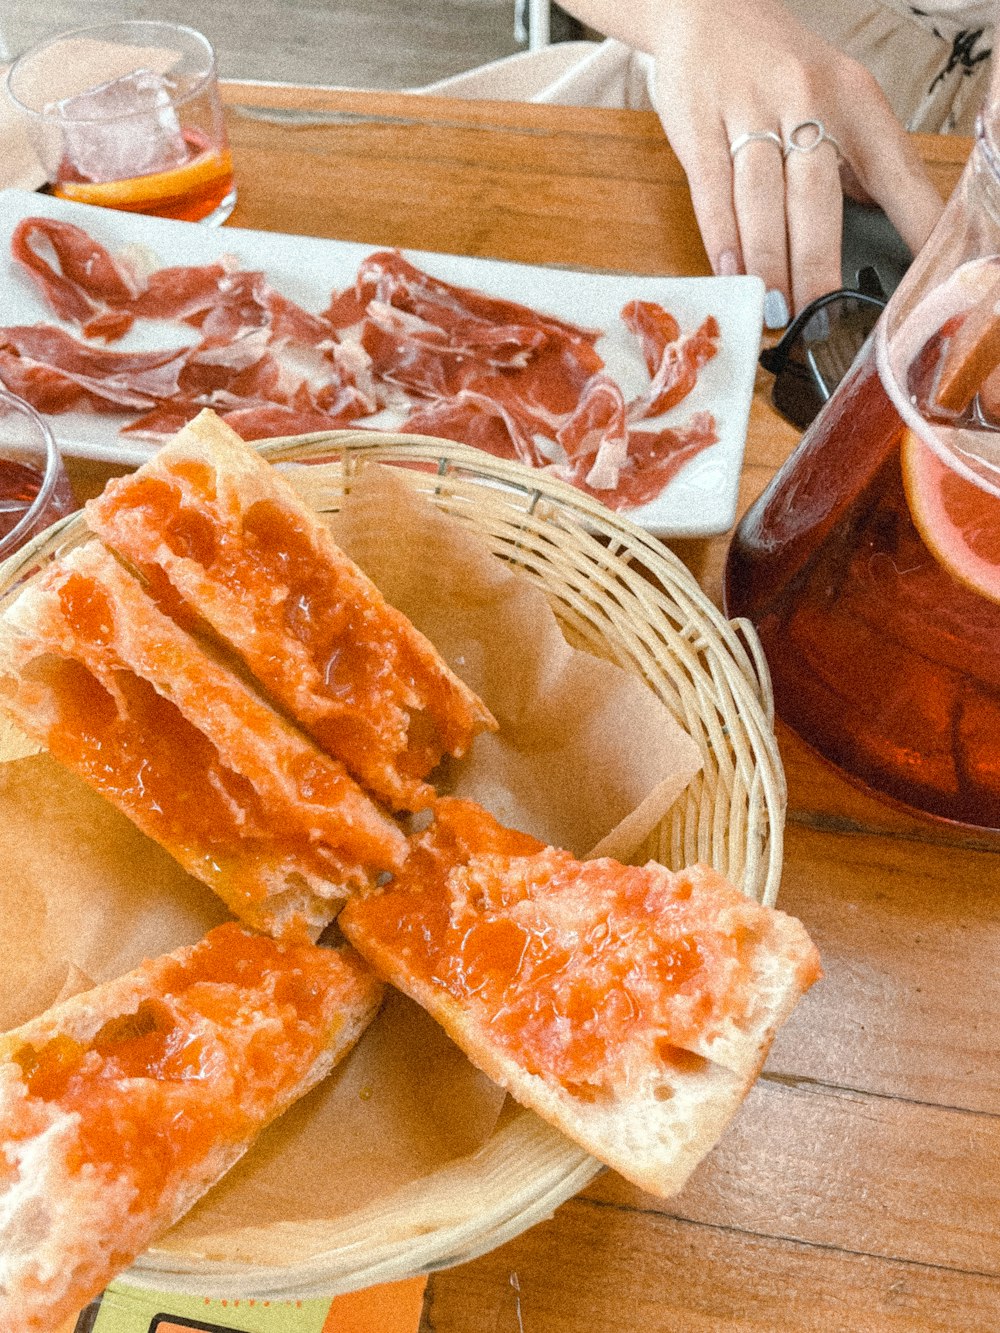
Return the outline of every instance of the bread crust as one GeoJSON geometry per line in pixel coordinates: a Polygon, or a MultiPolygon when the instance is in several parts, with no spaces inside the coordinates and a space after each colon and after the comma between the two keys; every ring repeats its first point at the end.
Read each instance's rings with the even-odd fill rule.
{"type": "Polygon", "coordinates": [[[7,1333],[47,1333],[80,1308],[188,1209],[244,1154],[260,1130],[319,1081],[351,1049],[377,1010],[383,989],[354,952],[276,943],[231,924],[211,932],[200,944],[145,963],[134,972],[61,1003],[38,1018],[0,1037],[0,1327],[7,1333]],[[177,1124],[185,1127],[187,1159],[176,1152],[177,1124]],[[192,1051],[200,1052],[196,1072],[182,1062],[192,1051]],[[141,1139],[159,1146],[145,1155],[141,1139]]]}

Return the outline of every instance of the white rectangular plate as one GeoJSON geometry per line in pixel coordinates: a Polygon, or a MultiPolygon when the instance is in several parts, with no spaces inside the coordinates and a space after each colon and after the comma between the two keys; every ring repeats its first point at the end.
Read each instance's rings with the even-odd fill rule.
{"type": "MultiPolygon", "coordinates": [[[[595,273],[409,250],[406,257],[434,277],[514,301],[604,333],[596,348],[628,399],[642,391],[649,381],[638,343],[620,322],[620,309],[632,299],[656,302],[669,309],[685,331],[692,331],[711,313],[721,328],[720,352],[701,369],[695,389],[677,407],[647,425],[681,425],[697,410],[714,414],[719,441],[688,462],[654,502],[626,513],[657,536],[706,536],[726,532],[735,520],[739,481],[762,326],[763,283],[755,277],[677,278],[595,273]]],[[[76,223],[113,253],[137,245],[151,252],[158,266],[209,263],[233,255],[242,268],[264,270],[275,289],[316,314],[327,307],[332,292],[351,285],[361,258],[382,246],[225,227],[221,229],[80,205],[24,190],[0,191],[0,264],[3,325],[58,323],[33,282],[10,258],[10,238],[17,223],[26,216],[48,216],[76,223]]],[[[117,434],[130,417],[72,411],[49,418],[65,454],[138,465],[154,453],[157,445],[117,434]]],[[[114,348],[143,350],[192,342],[196,335],[184,325],[142,320],[114,348]]],[[[384,411],[362,423],[393,431],[403,414],[384,411]]]]}

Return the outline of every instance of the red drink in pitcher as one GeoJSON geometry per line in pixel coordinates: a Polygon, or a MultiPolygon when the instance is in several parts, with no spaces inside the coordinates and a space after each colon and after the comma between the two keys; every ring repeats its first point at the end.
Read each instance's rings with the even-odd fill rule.
{"type": "Polygon", "coordinates": [[[748,617],[758,630],[772,675],[777,712],[802,738],[862,784],[917,810],[964,824],[1000,829],[1000,436],[985,428],[980,400],[988,398],[990,346],[979,346],[976,364],[958,337],[971,344],[974,317],[984,324],[983,302],[1000,272],[994,260],[978,260],[963,266],[919,303],[912,303],[890,339],[884,317],[853,368],[796,452],[741,523],[730,550],[726,578],[727,612],[748,617]],[[960,412],[937,404],[946,375],[961,357],[971,400],[960,412]]]}

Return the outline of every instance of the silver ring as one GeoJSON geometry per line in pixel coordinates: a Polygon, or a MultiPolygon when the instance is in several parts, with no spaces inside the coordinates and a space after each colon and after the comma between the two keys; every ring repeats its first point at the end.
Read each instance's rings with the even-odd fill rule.
{"type": "Polygon", "coordinates": [[[771,141],[780,149],[785,148],[781,136],[776,132],[769,130],[762,130],[743,133],[730,143],[730,158],[735,158],[738,152],[749,143],[756,141],[771,141]]]}
{"type": "Polygon", "coordinates": [[[808,119],[797,124],[789,132],[783,144],[783,155],[786,160],[792,152],[811,153],[824,143],[830,143],[839,157],[843,157],[843,152],[838,141],[827,132],[822,122],[817,119],[808,119]],[[814,134],[805,142],[800,141],[801,131],[812,130],[814,134]]]}

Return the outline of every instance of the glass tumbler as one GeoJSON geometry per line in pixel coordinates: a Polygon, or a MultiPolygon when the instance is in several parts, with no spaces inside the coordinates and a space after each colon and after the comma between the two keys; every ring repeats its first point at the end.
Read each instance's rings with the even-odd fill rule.
{"type": "Polygon", "coordinates": [[[777,715],[857,784],[915,811],[973,828],[1000,829],[1000,107],[995,76],[967,167],[941,220],[905,277],[847,375],[772,483],[741,521],[728,552],[725,582],[726,613],[749,618],[757,629],[771,670],[777,715]]]}
{"type": "Polygon", "coordinates": [[[7,93],[26,121],[35,148],[55,195],[80,202],[175,219],[221,223],[229,216],[237,197],[219,94],[215,54],[207,38],[191,28],[169,22],[133,20],[84,27],[46,39],[20,55],[7,74],[7,93]]]}
{"type": "Polygon", "coordinates": [[[33,408],[0,386],[0,560],[7,558],[57,519],[73,511],[76,506],[57,444],[46,422],[33,408]]]}

